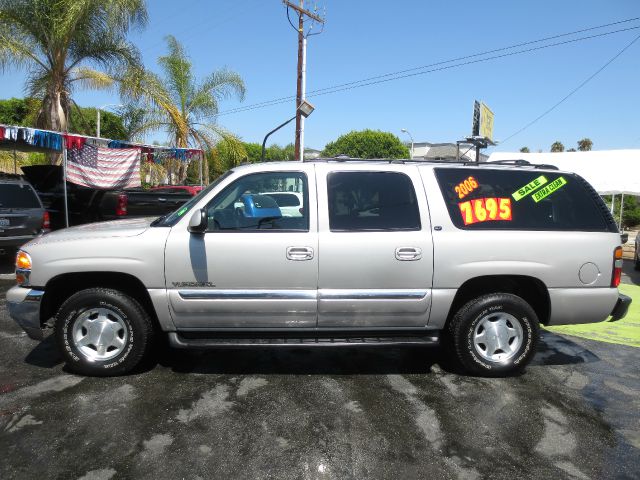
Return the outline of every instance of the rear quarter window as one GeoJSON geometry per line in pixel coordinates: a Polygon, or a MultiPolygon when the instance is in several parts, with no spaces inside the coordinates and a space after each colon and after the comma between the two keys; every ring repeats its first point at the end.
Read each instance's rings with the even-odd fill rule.
{"type": "Polygon", "coordinates": [[[7,208],[41,208],[41,205],[36,193],[29,185],[18,183],[0,183],[0,208],[6,209],[7,208]]]}
{"type": "Polygon", "coordinates": [[[482,168],[471,169],[435,168],[435,174],[454,225],[459,228],[473,230],[495,229],[512,230],[587,231],[617,231],[615,224],[604,203],[586,181],[575,174],[534,170],[494,170],[482,168]]]}

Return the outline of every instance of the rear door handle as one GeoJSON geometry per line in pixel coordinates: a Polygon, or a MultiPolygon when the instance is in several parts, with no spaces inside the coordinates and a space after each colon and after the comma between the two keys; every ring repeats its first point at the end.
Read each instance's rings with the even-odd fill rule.
{"type": "Polygon", "coordinates": [[[299,261],[311,260],[314,256],[314,252],[313,248],[309,247],[303,247],[294,246],[286,248],[286,256],[288,260],[299,261]]]}
{"type": "Polygon", "coordinates": [[[422,250],[417,247],[399,247],[395,249],[395,258],[400,261],[411,261],[420,260],[422,257],[422,250]]]}

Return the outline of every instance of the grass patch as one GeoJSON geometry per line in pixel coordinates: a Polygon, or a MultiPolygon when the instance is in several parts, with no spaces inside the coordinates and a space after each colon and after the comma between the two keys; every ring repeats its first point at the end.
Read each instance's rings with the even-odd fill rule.
{"type": "Polygon", "coordinates": [[[621,344],[636,347],[640,347],[640,286],[621,284],[619,288],[620,292],[631,297],[632,303],[626,317],[616,322],[604,322],[589,324],[544,327],[552,332],[576,336],[610,343],[621,344]]]}

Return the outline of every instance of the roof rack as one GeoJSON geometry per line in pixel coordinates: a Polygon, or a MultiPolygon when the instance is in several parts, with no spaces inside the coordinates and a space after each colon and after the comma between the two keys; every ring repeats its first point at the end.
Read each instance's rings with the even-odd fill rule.
{"type": "Polygon", "coordinates": [[[527,167],[537,169],[541,169],[558,170],[558,167],[548,164],[534,164],[522,159],[506,160],[502,160],[487,162],[482,162],[478,163],[474,161],[444,161],[420,159],[388,159],[383,158],[375,159],[366,159],[351,157],[344,155],[340,155],[335,157],[323,158],[303,159],[306,163],[322,162],[326,163],[331,162],[336,162],[340,163],[349,162],[374,162],[394,164],[422,164],[456,165],[482,167],[490,167],[500,165],[520,167],[527,167]]]}
{"type": "Polygon", "coordinates": [[[351,157],[344,155],[338,155],[340,156],[325,158],[318,158],[304,159],[304,162],[312,163],[317,162],[336,162],[340,163],[345,162],[375,162],[395,164],[403,164],[409,162],[415,162],[415,160],[403,159],[388,159],[383,158],[375,159],[366,159],[351,157]]]}

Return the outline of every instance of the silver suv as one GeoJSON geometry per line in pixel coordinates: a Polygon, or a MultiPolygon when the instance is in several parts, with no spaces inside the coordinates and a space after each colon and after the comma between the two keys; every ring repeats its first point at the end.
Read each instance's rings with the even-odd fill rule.
{"type": "Polygon", "coordinates": [[[535,165],[451,164],[404,161],[331,160],[256,164],[232,169],[174,213],[154,220],[135,219],[81,226],[49,234],[25,245],[17,258],[18,285],[6,294],[11,315],[33,338],[42,338],[42,328],[51,326],[70,370],[91,375],[119,375],[135,368],[164,331],[175,348],[212,348],[264,346],[383,346],[445,343],[470,374],[502,376],[521,371],[534,355],[541,326],[617,320],[625,315],[631,300],[617,292],[621,269],[620,235],[608,209],[590,185],[577,175],[535,165]],[[285,216],[276,202],[263,200],[264,192],[296,192],[301,200],[297,216],[285,216]]]}

